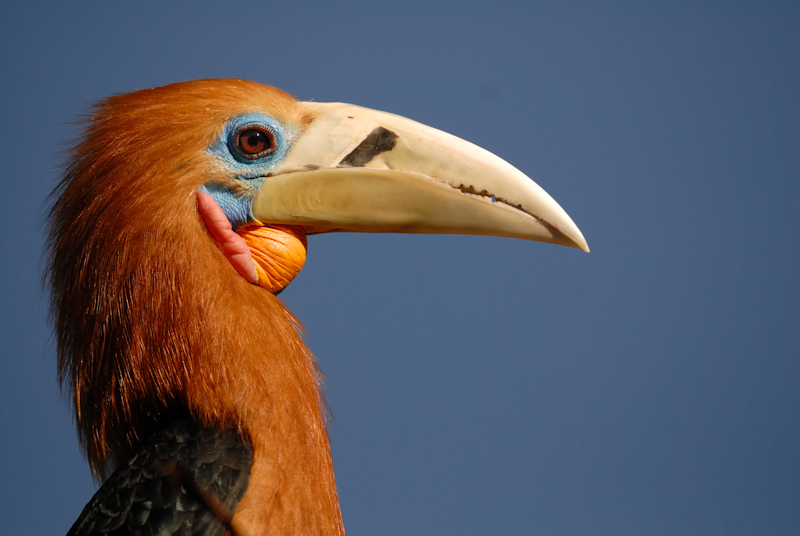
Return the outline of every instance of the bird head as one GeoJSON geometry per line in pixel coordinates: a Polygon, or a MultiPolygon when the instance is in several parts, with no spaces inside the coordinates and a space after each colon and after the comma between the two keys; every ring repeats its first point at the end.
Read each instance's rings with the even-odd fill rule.
{"type": "Polygon", "coordinates": [[[287,383],[312,387],[296,387],[310,414],[324,407],[316,365],[299,338],[297,323],[275,297],[304,266],[308,235],[337,231],[477,234],[531,239],[589,250],[581,233],[560,206],[535,183],[505,161],[466,141],[399,116],[346,104],[301,102],[277,89],[241,80],[201,80],[144,90],[103,100],[93,110],[52,200],[48,271],[62,382],[71,390],[80,436],[94,470],[100,472],[127,456],[158,421],[173,413],[189,412],[211,421],[247,423],[248,415],[263,409],[287,383]],[[298,357],[285,363],[273,357],[289,353],[298,357]],[[253,401],[257,383],[263,400],[253,401]]]}

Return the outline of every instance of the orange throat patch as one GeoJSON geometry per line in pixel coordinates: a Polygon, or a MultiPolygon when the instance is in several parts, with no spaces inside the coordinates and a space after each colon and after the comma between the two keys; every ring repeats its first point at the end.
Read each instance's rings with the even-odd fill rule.
{"type": "Polygon", "coordinates": [[[203,222],[211,237],[237,273],[251,283],[257,284],[273,293],[279,292],[291,282],[303,267],[306,256],[307,244],[305,228],[285,225],[267,225],[257,222],[244,225],[233,231],[229,220],[212,196],[200,190],[197,194],[197,208],[203,222]]]}
{"type": "Polygon", "coordinates": [[[278,292],[287,286],[297,275],[304,265],[306,257],[307,247],[306,235],[303,229],[299,227],[280,225],[266,225],[257,223],[240,226],[235,232],[240,236],[251,251],[257,275],[256,284],[274,293],[278,292]]]}

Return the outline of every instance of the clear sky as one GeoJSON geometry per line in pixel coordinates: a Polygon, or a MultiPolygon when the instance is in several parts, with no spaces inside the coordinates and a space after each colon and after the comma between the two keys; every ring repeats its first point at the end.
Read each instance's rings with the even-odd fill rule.
{"type": "Polygon", "coordinates": [[[327,392],[336,420],[331,432],[338,486],[348,535],[490,535],[787,535],[800,533],[800,6],[797,2],[120,2],[28,2],[0,7],[3,172],[0,248],[0,532],[9,535],[65,534],[96,488],[77,445],[67,402],[58,394],[45,291],[41,287],[44,212],[76,120],[89,104],[110,94],[197,78],[240,77],[275,85],[305,100],[349,102],[397,113],[466,138],[500,155],[536,180],[565,208],[586,235],[592,253],[519,240],[453,236],[341,235],[311,237],[306,269],[281,297],[306,325],[308,341],[329,379],[327,392]]]}

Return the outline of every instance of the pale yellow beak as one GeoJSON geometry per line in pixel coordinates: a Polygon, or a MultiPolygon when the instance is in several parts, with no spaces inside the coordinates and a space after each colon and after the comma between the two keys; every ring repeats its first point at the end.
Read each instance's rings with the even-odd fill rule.
{"type": "Polygon", "coordinates": [[[315,118],[294,143],[285,160],[265,180],[254,201],[253,214],[260,222],[318,227],[332,230],[369,232],[467,234],[512,237],[560,244],[589,251],[587,243],[579,229],[562,208],[539,186],[516,168],[486,150],[454,136],[396,115],[341,103],[300,103],[310,108],[315,118]]]}

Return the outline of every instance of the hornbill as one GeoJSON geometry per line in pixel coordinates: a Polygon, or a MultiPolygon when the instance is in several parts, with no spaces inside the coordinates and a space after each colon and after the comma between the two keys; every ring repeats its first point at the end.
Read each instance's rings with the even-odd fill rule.
{"type": "Polygon", "coordinates": [[[301,339],[298,323],[276,296],[304,266],[307,235],[336,231],[470,234],[523,238],[588,249],[584,236],[560,206],[534,182],[505,161],[466,141],[399,116],[341,103],[301,102],[275,88],[244,80],[199,80],[113,96],[94,106],[52,198],[46,276],[49,285],[61,384],[71,397],[80,441],[96,478],[106,479],[69,534],[344,534],[326,431],[326,407],[316,363],[301,339]]]}

